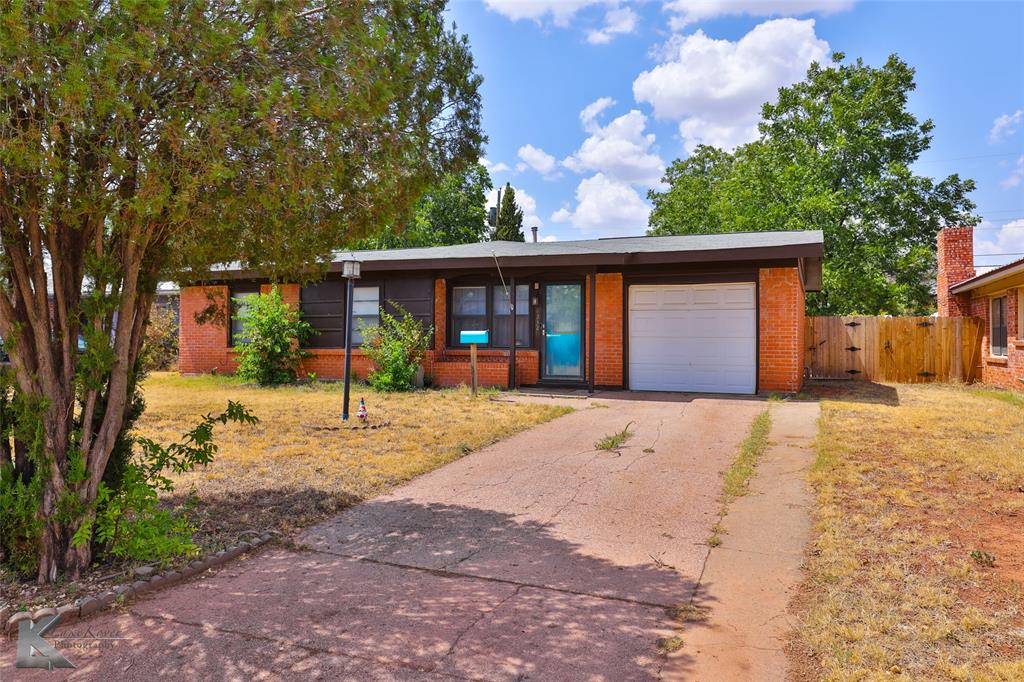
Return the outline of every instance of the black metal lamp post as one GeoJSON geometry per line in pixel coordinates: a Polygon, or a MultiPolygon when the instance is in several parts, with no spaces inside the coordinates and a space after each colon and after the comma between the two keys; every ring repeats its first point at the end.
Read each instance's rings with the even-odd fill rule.
{"type": "Polygon", "coordinates": [[[351,359],[352,345],[352,328],[353,316],[352,312],[353,302],[354,280],[360,278],[360,262],[355,259],[342,261],[342,276],[347,280],[345,343],[344,380],[342,420],[348,422],[349,416],[351,359]]]}

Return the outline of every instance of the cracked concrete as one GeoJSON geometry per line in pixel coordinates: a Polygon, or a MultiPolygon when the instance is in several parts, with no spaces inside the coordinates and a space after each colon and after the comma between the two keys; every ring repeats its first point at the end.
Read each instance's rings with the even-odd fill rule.
{"type": "MultiPolygon", "coordinates": [[[[74,651],[75,678],[132,680],[172,679],[573,680],[641,680],[658,678],[667,660],[656,653],[656,639],[674,634],[669,608],[692,598],[709,550],[704,542],[717,518],[721,471],[728,465],[763,403],[746,400],[620,394],[572,405],[580,410],[472,454],[378,498],[352,508],[298,538],[310,551],[268,550],[228,565],[216,573],[136,601],[123,610],[88,620],[89,627],[129,638],[112,649],[74,651]],[[617,451],[595,450],[594,442],[633,421],[633,436],[617,451]]],[[[6,681],[13,652],[5,648],[0,663],[6,681]]]]}
{"type": "Polygon", "coordinates": [[[810,507],[813,502],[805,474],[814,458],[813,446],[819,412],[818,403],[786,403],[772,407],[771,446],[760,460],[747,495],[732,502],[723,521],[727,532],[721,535],[722,544],[710,551],[693,604],[713,602],[707,622],[691,624],[683,630],[684,648],[663,668],[664,679],[708,681],[755,680],[768,682],[787,679],[788,670],[784,647],[786,637],[793,624],[786,609],[800,581],[804,548],[811,535],[810,507]]]}

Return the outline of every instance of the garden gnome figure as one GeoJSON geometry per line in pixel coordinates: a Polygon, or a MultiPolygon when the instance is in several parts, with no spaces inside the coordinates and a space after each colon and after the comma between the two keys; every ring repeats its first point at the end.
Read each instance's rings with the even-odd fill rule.
{"type": "Polygon", "coordinates": [[[361,422],[366,423],[368,418],[368,412],[363,398],[360,398],[360,403],[357,412],[356,416],[361,422]]]}

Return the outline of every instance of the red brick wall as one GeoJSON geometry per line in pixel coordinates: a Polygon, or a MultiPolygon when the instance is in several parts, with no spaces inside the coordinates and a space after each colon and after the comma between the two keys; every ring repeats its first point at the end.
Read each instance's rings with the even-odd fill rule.
{"type": "Polygon", "coordinates": [[[1020,329],[1019,320],[1019,311],[1024,302],[1024,291],[1020,288],[1006,291],[1008,327],[1007,331],[1008,341],[1007,357],[1003,358],[991,356],[991,329],[990,325],[991,297],[979,295],[971,299],[969,315],[983,319],[981,356],[979,360],[979,378],[984,383],[1017,390],[1024,389],[1024,330],[1020,329]]]}
{"type": "MultiPolygon", "coordinates": [[[[799,391],[803,376],[804,294],[797,269],[793,268],[762,269],[760,277],[760,352],[759,385],[762,390],[799,391]]],[[[215,371],[232,372],[236,365],[227,346],[227,329],[221,324],[196,325],[193,314],[209,305],[207,291],[219,296],[222,307],[227,305],[227,286],[205,288],[189,287],[183,289],[181,296],[181,372],[187,374],[215,371]]],[[[602,273],[597,276],[595,382],[598,386],[621,387],[623,379],[623,282],[621,273],[602,273]]],[[[435,343],[425,362],[425,372],[438,387],[468,384],[470,380],[469,350],[463,349],[446,349],[446,283],[439,278],[435,283],[435,343]]],[[[343,377],[344,349],[311,349],[312,356],[303,361],[301,371],[325,379],[339,379],[343,377]]],[[[479,379],[482,386],[507,386],[509,351],[482,349],[479,353],[479,379]]],[[[523,349],[517,352],[517,377],[520,385],[534,385],[540,380],[539,351],[523,349]]],[[[354,349],[352,361],[353,372],[364,379],[373,365],[361,350],[354,349]]],[[[296,285],[280,285],[283,299],[296,305],[299,301],[300,288],[296,285]]],[[[585,333],[589,335],[590,289],[588,277],[585,306],[585,333]]],[[[585,352],[585,363],[589,363],[589,352],[585,352]]]]}
{"type": "Polygon", "coordinates": [[[937,263],[936,292],[939,316],[949,317],[968,316],[971,308],[970,294],[953,295],[949,291],[949,287],[971,278],[975,276],[973,240],[973,226],[961,227],[946,228],[940,231],[937,238],[937,263]]]}
{"type": "Polygon", "coordinates": [[[228,286],[182,287],[180,295],[179,359],[179,371],[183,374],[195,374],[216,371],[233,372],[236,365],[229,355],[227,344],[228,331],[226,326],[228,305],[228,286]],[[201,325],[196,322],[195,315],[205,310],[212,305],[219,309],[218,321],[211,321],[201,325]]]}
{"type": "Polygon", "coordinates": [[[798,268],[761,268],[759,275],[759,315],[760,319],[759,340],[759,390],[792,392],[799,391],[803,382],[803,348],[805,344],[805,295],[798,268]]]}
{"type": "Polygon", "coordinates": [[[596,318],[595,336],[597,341],[595,352],[595,382],[597,386],[618,387],[623,385],[623,336],[624,332],[623,313],[623,279],[620,273],[600,273],[597,277],[596,318]]]}

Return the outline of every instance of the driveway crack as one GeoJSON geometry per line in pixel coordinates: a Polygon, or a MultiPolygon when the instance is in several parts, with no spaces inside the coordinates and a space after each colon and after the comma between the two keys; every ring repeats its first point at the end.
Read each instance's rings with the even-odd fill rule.
{"type": "Polygon", "coordinates": [[[510,594],[503,598],[491,608],[486,610],[481,611],[477,617],[458,633],[447,651],[439,662],[432,669],[436,669],[437,666],[452,655],[455,651],[463,637],[488,616],[494,613],[507,602],[519,594],[524,585],[516,585],[514,589],[510,594]]]}

